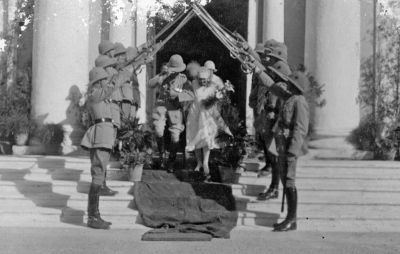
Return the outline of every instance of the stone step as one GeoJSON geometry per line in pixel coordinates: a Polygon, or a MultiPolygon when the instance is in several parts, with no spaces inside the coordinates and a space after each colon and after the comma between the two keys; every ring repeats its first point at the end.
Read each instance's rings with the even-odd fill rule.
{"type": "MultiPolygon", "coordinates": [[[[39,181],[43,182],[45,181],[50,182],[54,180],[77,181],[87,181],[91,182],[91,175],[89,170],[64,169],[60,170],[56,170],[34,169],[23,171],[19,171],[11,169],[0,169],[0,181],[16,181],[20,180],[39,181]]],[[[128,181],[128,173],[123,171],[119,169],[112,168],[107,171],[107,180],[115,180],[128,181]]]]}
{"type": "MultiPolygon", "coordinates": [[[[329,232],[399,232],[400,224],[400,220],[382,219],[328,219],[309,219],[298,218],[298,231],[329,232]]],[[[82,227],[86,227],[87,216],[83,213],[72,216],[61,216],[60,213],[54,214],[40,214],[18,213],[5,213],[0,215],[0,224],[4,227],[18,227],[57,228],[82,227]]],[[[283,217],[278,215],[272,215],[256,213],[247,213],[239,212],[237,224],[237,229],[246,226],[257,227],[261,229],[272,230],[272,224],[283,219],[283,217]]],[[[119,215],[111,215],[103,214],[102,218],[113,223],[110,229],[151,229],[142,225],[140,218],[133,214],[119,215]]]]}
{"type": "MultiPolygon", "coordinates": [[[[319,191],[317,192],[313,190],[302,190],[298,192],[299,204],[306,203],[331,204],[342,204],[363,205],[367,204],[398,205],[400,206],[400,195],[395,195],[390,192],[356,192],[334,191],[319,191]]],[[[256,196],[241,195],[239,193],[235,193],[237,198],[252,200],[256,200],[256,196]]]]}
{"type": "MultiPolygon", "coordinates": [[[[0,192],[4,198],[7,194],[18,194],[18,193],[22,195],[26,194],[43,193],[60,193],[70,195],[75,195],[75,193],[88,193],[91,183],[88,181],[62,181],[56,180],[49,182],[30,181],[22,180],[18,180],[13,182],[9,181],[0,181],[0,192]]],[[[120,192],[121,193],[126,193],[130,191],[133,185],[133,182],[117,181],[107,181],[107,185],[112,189],[120,192]]]]}
{"type": "MultiPolygon", "coordinates": [[[[316,183],[312,186],[310,181],[298,181],[296,184],[297,189],[300,193],[304,191],[313,191],[317,192],[321,191],[326,192],[335,192],[352,193],[357,192],[372,193],[376,193],[396,195],[400,195],[400,181],[390,181],[367,183],[361,180],[351,181],[336,181],[330,180],[332,181],[327,181],[316,183]]],[[[232,191],[233,195],[255,197],[261,192],[269,185],[271,181],[269,179],[263,183],[255,184],[236,184],[232,185],[232,191]]],[[[282,186],[280,183],[280,190],[282,193],[282,186]]]]}

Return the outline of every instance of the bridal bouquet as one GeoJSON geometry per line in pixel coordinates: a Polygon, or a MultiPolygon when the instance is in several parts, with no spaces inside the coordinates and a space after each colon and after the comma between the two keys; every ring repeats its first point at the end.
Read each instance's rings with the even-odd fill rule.
{"type": "Polygon", "coordinates": [[[215,94],[203,100],[202,101],[203,105],[207,108],[211,107],[216,104],[220,104],[226,101],[228,101],[230,102],[229,94],[230,92],[234,92],[234,88],[230,81],[228,80],[224,83],[220,82],[222,83],[216,85],[217,88],[215,94]]]}

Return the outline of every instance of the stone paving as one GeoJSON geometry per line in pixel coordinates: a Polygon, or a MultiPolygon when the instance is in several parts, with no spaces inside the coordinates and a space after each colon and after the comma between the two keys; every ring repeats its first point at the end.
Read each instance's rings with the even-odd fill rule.
{"type": "MultiPolygon", "coordinates": [[[[337,160],[318,160],[302,157],[299,161],[297,184],[299,193],[298,224],[298,231],[321,232],[400,232],[400,162],[337,160]]],[[[0,156],[0,224],[4,227],[32,227],[71,228],[84,227],[86,219],[87,193],[90,182],[89,161],[87,157],[37,156],[0,156]]],[[[244,171],[238,183],[231,186],[236,199],[239,212],[238,226],[235,230],[246,229],[271,230],[274,222],[285,217],[280,212],[281,195],[277,200],[256,202],[257,193],[264,189],[266,183],[270,181],[269,177],[257,178],[257,173],[253,171],[244,171]]],[[[124,229],[145,229],[140,220],[134,206],[133,197],[130,193],[133,183],[126,181],[114,181],[107,181],[110,187],[120,192],[116,197],[101,197],[100,209],[104,218],[113,222],[113,228],[124,229]]],[[[248,167],[261,166],[257,160],[246,160],[248,167]]]]}

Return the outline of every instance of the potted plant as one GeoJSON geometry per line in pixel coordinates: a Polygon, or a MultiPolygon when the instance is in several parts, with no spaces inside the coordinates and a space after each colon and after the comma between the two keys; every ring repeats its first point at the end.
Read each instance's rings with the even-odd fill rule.
{"type": "Polygon", "coordinates": [[[140,181],[144,165],[150,165],[152,162],[152,155],[153,151],[152,149],[154,141],[153,134],[150,129],[146,126],[138,123],[138,118],[128,122],[120,131],[118,135],[118,139],[121,143],[120,152],[119,150],[120,161],[123,166],[123,169],[127,170],[129,177],[130,181],[140,181]]]}
{"type": "Polygon", "coordinates": [[[221,182],[228,183],[237,183],[239,178],[241,165],[246,154],[246,147],[250,139],[247,133],[244,121],[240,120],[239,112],[236,107],[231,105],[231,102],[228,96],[224,96],[224,99],[218,101],[218,106],[222,117],[232,133],[232,137],[224,132],[219,132],[216,138],[221,148],[216,150],[212,158],[214,164],[217,166],[221,182]]]}
{"type": "Polygon", "coordinates": [[[12,135],[15,145],[24,145],[27,143],[29,134],[33,130],[34,126],[33,122],[30,119],[30,107],[31,109],[30,100],[30,80],[29,75],[19,69],[17,75],[17,82],[10,87],[4,86],[1,87],[0,96],[0,135],[8,137],[12,135]]]}

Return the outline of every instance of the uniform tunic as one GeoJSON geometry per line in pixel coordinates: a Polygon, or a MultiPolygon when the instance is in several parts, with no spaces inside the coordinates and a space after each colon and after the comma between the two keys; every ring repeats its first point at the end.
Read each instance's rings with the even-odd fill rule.
{"type": "Polygon", "coordinates": [[[193,98],[192,88],[185,75],[180,73],[173,73],[163,80],[163,81],[156,92],[156,103],[152,115],[153,123],[157,137],[163,137],[166,125],[168,124],[168,129],[171,134],[171,141],[174,143],[178,143],[180,134],[185,129],[183,115],[183,95],[188,95],[193,98]]]}
{"type": "Polygon", "coordinates": [[[293,95],[283,103],[283,107],[280,113],[277,125],[277,129],[275,138],[276,140],[278,155],[278,161],[281,171],[281,178],[286,187],[295,187],[296,167],[297,159],[301,154],[303,144],[308,132],[309,120],[309,111],[308,104],[303,95],[293,95]]]}
{"type": "MultiPolygon", "coordinates": [[[[90,150],[92,183],[100,185],[104,184],[108,161],[109,163],[111,149],[114,143],[114,127],[112,122],[103,121],[105,122],[94,123],[86,132],[81,142],[82,147],[90,150]]],[[[110,82],[103,86],[98,83],[89,89],[87,104],[90,116],[93,121],[101,119],[107,120],[112,119],[112,105],[109,101],[114,90],[114,87],[110,82]]]]}

